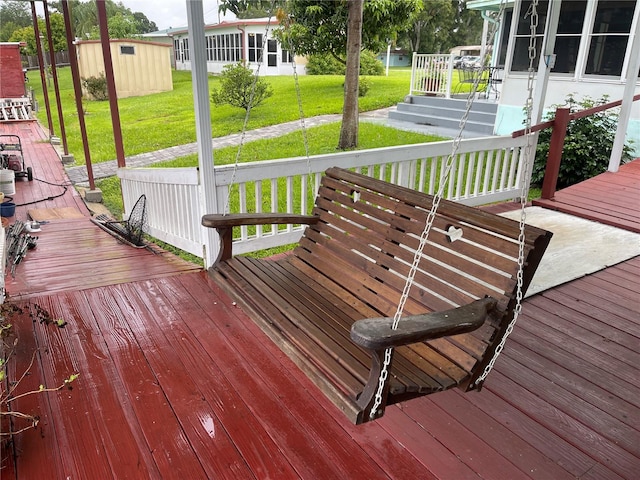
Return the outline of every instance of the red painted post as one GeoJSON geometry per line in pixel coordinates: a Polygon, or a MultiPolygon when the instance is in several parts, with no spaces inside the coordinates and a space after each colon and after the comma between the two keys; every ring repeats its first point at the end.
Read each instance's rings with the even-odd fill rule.
{"type": "Polygon", "coordinates": [[[46,113],[50,137],[54,136],[54,130],[52,120],[47,84],[44,57],[38,24],[36,11],[35,2],[32,0],[31,5],[32,17],[34,33],[40,74],[46,113]]]}
{"type": "Polygon", "coordinates": [[[95,184],[89,146],[83,106],[82,101],[82,90],[77,57],[76,48],[74,41],[70,10],[68,0],[61,1],[65,26],[67,43],[74,90],[74,94],[80,130],[84,151],[86,166],[90,189],[95,190],[95,184]]]}
{"type": "Polygon", "coordinates": [[[562,154],[567,127],[570,119],[570,108],[557,108],[555,116],[545,172],[541,195],[541,199],[552,199],[555,193],[559,173],[562,154]]]}
{"type": "Polygon", "coordinates": [[[50,64],[52,75],[56,100],[60,132],[63,148],[64,155],[69,155],[68,144],[66,134],[66,129],[63,115],[62,104],[60,97],[60,93],[55,55],[55,54],[51,29],[50,17],[47,2],[47,0],[43,0],[42,4],[44,9],[46,29],[47,29],[47,37],[49,48],[50,60],[50,64]]]}
{"type": "Polygon", "coordinates": [[[126,166],[122,134],[114,75],[110,45],[110,40],[108,31],[106,5],[104,0],[97,0],[96,3],[104,65],[112,123],[117,162],[118,167],[122,168],[126,166]]]}

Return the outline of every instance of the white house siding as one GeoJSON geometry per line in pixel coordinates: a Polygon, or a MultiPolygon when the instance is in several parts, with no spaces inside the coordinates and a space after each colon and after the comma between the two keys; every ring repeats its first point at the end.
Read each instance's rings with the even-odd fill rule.
{"type": "MultiPolygon", "coordinates": [[[[268,76],[273,75],[291,75],[295,72],[287,51],[282,49],[281,45],[273,38],[272,31],[277,25],[277,20],[273,18],[267,31],[267,19],[253,19],[251,20],[241,20],[205,26],[205,41],[207,45],[207,71],[214,74],[221,73],[225,65],[241,62],[250,68],[255,72],[260,66],[260,75],[268,76]],[[260,64],[259,59],[259,51],[264,51],[264,61],[260,64]],[[259,40],[266,44],[262,50],[259,40]],[[238,39],[242,42],[238,45],[238,39]]],[[[180,70],[191,70],[191,61],[189,53],[189,46],[188,31],[174,32],[174,47],[175,69],[180,70]]],[[[305,74],[305,59],[301,57],[296,57],[296,70],[299,75],[305,74]]]]}
{"type": "MultiPolygon", "coordinates": [[[[556,40],[556,52],[564,65],[570,64],[569,72],[559,73],[551,70],[545,100],[545,111],[554,111],[554,105],[562,104],[568,95],[573,94],[578,100],[587,97],[598,99],[605,95],[612,101],[622,98],[631,45],[640,17],[640,0],[627,0],[623,2],[615,0],[563,0],[562,6],[566,11],[567,18],[576,18],[576,10],[580,9],[581,4],[584,8],[584,15],[581,27],[578,25],[573,32],[565,25],[564,33],[560,28],[556,40]],[[615,75],[587,73],[598,68],[593,60],[596,44],[592,49],[591,40],[595,35],[616,35],[620,38],[627,37],[626,47],[618,45],[614,54],[602,55],[603,62],[616,57],[617,62],[613,69],[615,75]],[[627,12],[632,9],[633,15],[625,15],[627,32],[602,33],[605,29],[603,25],[604,21],[598,9],[599,5],[611,5],[627,6],[627,12]],[[600,24],[594,33],[594,24],[600,24]]],[[[520,11],[519,2],[509,1],[507,7],[502,36],[509,40],[495,46],[494,51],[499,53],[492,59],[493,65],[504,67],[504,75],[495,127],[495,133],[500,135],[507,134],[522,127],[525,116],[523,109],[527,95],[527,85],[526,72],[512,71],[516,49],[516,27],[511,28],[510,20],[512,13],[520,11]]],[[[634,102],[626,138],[632,140],[636,155],[640,155],[640,102],[634,102]]],[[[471,8],[487,11],[495,11],[500,5],[500,0],[473,0],[466,5],[471,8]]],[[[635,94],[640,93],[640,82],[636,82],[635,94]]],[[[600,73],[608,73],[607,68],[603,66],[600,73]]],[[[605,51],[606,41],[600,45],[605,51]]],[[[543,30],[539,30],[540,38],[543,30]]]]}

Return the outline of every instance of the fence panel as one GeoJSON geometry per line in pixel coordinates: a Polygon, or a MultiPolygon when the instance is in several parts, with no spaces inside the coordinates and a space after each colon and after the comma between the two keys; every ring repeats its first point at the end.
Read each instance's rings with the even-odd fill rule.
{"type": "MultiPolygon", "coordinates": [[[[322,155],[255,162],[215,167],[216,185],[204,185],[203,188],[215,189],[218,204],[228,213],[264,212],[310,214],[322,173],[333,165],[353,169],[363,174],[434,195],[444,180],[445,164],[452,148],[451,140],[424,144],[409,145],[322,155]]],[[[141,194],[146,194],[149,211],[149,233],[159,239],[198,256],[202,256],[202,235],[199,187],[197,169],[147,169],[120,169],[118,174],[121,179],[126,213],[130,210],[141,194]]],[[[470,205],[477,205],[516,198],[521,194],[523,151],[527,140],[525,136],[514,138],[506,136],[462,140],[456,156],[452,161],[448,184],[444,188],[445,198],[470,205]]],[[[302,234],[304,227],[300,225],[244,227],[234,233],[234,253],[245,253],[297,242],[302,234]]]]}
{"type": "Polygon", "coordinates": [[[147,217],[147,233],[160,240],[202,258],[202,238],[200,222],[202,215],[199,198],[198,168],[177,168],[165,169],[145,168],[135,169],[123,168],[118,170],[118,175],[121,181],[125,210],[125,219],[135,203],[142,194],[146,195],[147,217]]]}

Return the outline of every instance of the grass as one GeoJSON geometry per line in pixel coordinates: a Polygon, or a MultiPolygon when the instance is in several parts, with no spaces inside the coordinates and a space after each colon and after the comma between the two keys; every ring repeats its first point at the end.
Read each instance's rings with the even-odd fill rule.
{"type": "MultiPolygon", "coordinates": [[[[178,145],[195,142],[195,118],[191,77],[191,73],[186,71],[173,71],[173,91],[137,97],[128,97],[118,101],[125,155],[133,155],[178,145]]],[[[296,93],[293,77],[289,76],[266,77],[275,94],[253,110],[247,129],[253,129],[300,119],[296,93]]],[[[300,76],[299,81],[304,114],[308,117],[324,114],[341,114],[343,104],[343,76],[300,76]]],[[[115,151],[109,106],[108,101],[95,101],[83,100],[92,163],[97,163],[115,159],[115,151]]],[[[391,69],[389,77],[371,77],[371,90],[359,102],[361,111],[369,111],[394,105],[403,99],[409,90],[411,69],[391,69]]],[[[62,107],[69,148],[78,165],[85,163],[73,92],[70,69],[61,67],[58,71],[62,107]]],[[[212,138],[242,131],[245,115],[245,110],[226,105],[216,106],[211,104],[212,138]]],[[[46,124],[42,91],[37,71],[29,74],[36,98],[40,105],[39,119],[46,124]]],[[[53,113],[53,127],[56,134],[60,134],[53,89],[49,87],[48,91],[53,113]]],[[[219,77],[209,76],[209,89],[218,88],[219,77]]]]}
{"type": "MultiPolygon", "coordinates": [[[[173,91],[156,94],[120,99],[118,103],[125,155],[133,155],[178,145],[195,142],[195,119],[191,75],[189,71],[172,71],[173,91]]],[[[293,77],[289,76],[265,77],[275,93],[261,105],[252,110],[247,130],[292,121],[299,119],[298,101],[293,77]]],[[[343,76],[300,76],[299,82],[303,108],[305,117],[327,114],[341,114],[343,106],[343,76]]],[[[82,100],[92,162],[97,163],[115,159],[115,151],[109,102],[82,100]]],[[[371,87],[366,96],[359,99],[360,111],[369,111],[394,105],[401,101],[409,91],[411,68],[395,68],[389,70],[389,76],[369,77],[371,87]]],[[[302,132],[294,132],[280,138],[247,143],[243,148],[241,162],[301,156],[305,154],[302,132]]],[[[58,69],[61,100],[69,149],[74,156],[76,165],[85,163],[69,67],[58,69]]],[[[442,140],[436,137],[401,131],[361,121],[359,148],[363,149],[442,140]]],[[[228,105],[218,106],[211,104],[212,138],[242,131],[246,111],[228,105]]],[[[340,126],[336,123],[307,130],[310,155],[336,152],[340,126]]],[[[124,213],[119,180],[113,177],[97,183],[103,194],[104,203],[117,219],[124,213]]],[[[214,151],[216,165],[235,163],[237,146],[214,151]]],[[[43,95],[37,72],[30,72],[34,92],[41,105],[40,119],[46,124],[46,116],[43,110],[43,95]]],[[[197,166],[198,161],[196,154],[157,165],[161,167],[197,166]]],[[[218,87],[219,77],[209,76],[209,91],[218,87]]],[[[56,112],[53,88],[48,88],[52,111],[56,112]]],[[[60,133],[57,116],[54,112],[52,121],[54,132],[60,133]]],[[[454,89],[458,78],[453,76],[454,89]]]]}
{"type": "MultiPolygon", "coordinates": [[[[259,140],[246,143],[243,148],[240,162],[286,158],[305,155],[302,133],[298,131],[287,134],[277,138],[259,140]]],[[[442,140],[440,137],[413,132],[401,131],[389,127],[361,121],[359,129],[359,149],[379,148],[380,147],[430,142],[442,140]]],[[[310,155],[315,155],[335,152],[339,136],[340,123],[333,123],[307,129],[307,135],[310,155]]],[[[117,219],[121,217],[123,210],[120,184],[117,176],[98,182],[97,186],[102,190],[104,203],[117,219]]],[[[164,168],[191,167],[197,166],[198,162],[197,154],[195,154],[152,165],[153,167],[164,168]]],[[[214,150],[215,165],[233,164],[238,151],[238,147],[227,147],[214,150]]]]}
{"type": "MultiPolygon", "coordinates": [[[[305,152],[303,134],[300,130],[274,139],[257,140],[244,144],[239,162],[247,162],[304,156],[305,152]]],[[[359,131],[359,149],[364,149],[438,141],[444,139],[437,136],[398,130],[381,125],[367,122],[360,122],[359,131]]],[[[307,139],[310,155],[336,153],[340,130],[340,122],[307,128],[307,139]]],[[[235,164],[238,148],[234,146],[214,150],[214,160],[216,165],[235,164]]],[[[176,167],[192,167],[198,165],[197,153],[167,161],[152,165],[163,168],[176,167]]]]}
{"type": "MultiPolygon", "coordinates": [[[[305,155],[302,133],[298,131],[276,138],[253,141],[244,145],[240,162],[244,162],[301,156],[305,155]]],[[[359,148],[363,149],[397,145],[420,143],[442,140],[442,138],[413,132],[399,131],[388,127],[361,121],[359,133],[359,148]]],[[[310,155],[314,155],[334,152],[339,137],[340,123],[335,123],[309,128],[307,134],[310,155]]],[[[121,218],[123,211],[123,207],[120,183],[118,177],[112,177],[96,183],[102,191],[104,204],[113,214],[117,218],[121,218]]],[[[153,167],[164,168],[189,167],[197,166],[198,160],[197,155],[191,155],[170,161],[154,164],[153,167]]],[[[226,147],[214,151],[214,157],[217,165],[234,163],[238,147],[226,147]]],[[[283,246],[258,252],[253,255],[264,257],[289,250],[291,246],[283,246]]],[[[162,246],[187,260],[198,263],[193,256],[172,249],[166,245],[162,246]]],[[[271,185],[267,184],[264,187],[267,192],[271,185]]],[[[253,200],[249,200],[249,204],[253,204],[253,200]]],[[[312,205],[314,199],[309,199],[312,205]]]]}

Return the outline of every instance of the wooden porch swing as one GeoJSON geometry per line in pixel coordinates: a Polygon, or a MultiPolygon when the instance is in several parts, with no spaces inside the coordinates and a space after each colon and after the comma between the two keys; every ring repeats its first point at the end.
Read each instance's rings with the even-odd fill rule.
{"type": "MultiPolygon", "coordinates": [[[[369,421],[386,348],[395,347],[383,398],[376,415],[381,417],[385,406],[457,386],[466,390],[479,389],[483,383],[476,383],[496,351],[513,317],[516,304],[520,228],[518,222],[463,205],[443,200],[435,217],[428,251],[422,256],[399,329],[391,330],[391,323],[434,197],[338,168],[330,168],[323,177],[312,216],[270,214],[204,215],[202,225],[218,229],[223,247],[219,259],[209,270],[211,277],[239,303],[283,351],[289,355],[317,386],[356,424],[369,421]],[[232,227],[240,225],[301,223],[309,225],[294,252],[279,260],[231,256],[232,227]]],[[[525,229],[523,288],[525,292],[552,235],[529,225],[525,229]]]]}
{"type": "Polygon", "coordinates": [[[523,297],[550,240],[552,233],[471,207],[441,199],[441,190],[433,196],[336,167],[328,169],[322,179],[311,215],[279,214],[204,214],[201,224],[218,230],[222,247],[219,257],[208,273],[258,324],[265,332],[307,375],[323,393],[357,425],[381,417],[386,406],[455,387],[468,391],[480,389],[516,320],[523,297]],[[258,259],[232,255],[233,226],[273,224],[307,224],[299,244],[291,253],[277,259],[258,259]]]}

